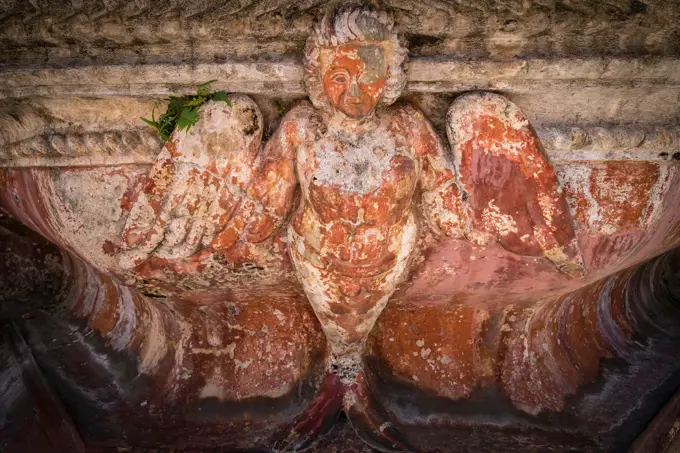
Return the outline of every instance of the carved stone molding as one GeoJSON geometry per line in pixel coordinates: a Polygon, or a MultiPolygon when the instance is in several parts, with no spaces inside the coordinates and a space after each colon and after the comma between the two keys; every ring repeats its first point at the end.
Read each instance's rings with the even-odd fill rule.
{"type": "Polygon", "coordinates": [[[627,160],[680,160],[680,127],[650,127],[646,128],[617,126],[611,127],[576,127],[538,127],[537,132],[547,152],[554,161],[627,160]]]}
{"type": "Polygon", "coordinates": [[[136,164],[150,164],[160,149],[162,144],[153,131],[145,130],[122,132],[118,131],[88,133],[80,135],[67,135],[55,134],[38,136],[8,145],[3,146],[0,150],[0,166],[13,167],[50,166],[115,165],[136,164]]]}
{"type": "MultiPolygon", "coordinates": [[[[162,145],[154,132],[148,129],[127,131],[116,130],[78,134],[42,134],[0,146],[0,167],[22,167],[45,166],[60,167],[101,165],[151,164],[162,145]]],[[[546,151],[554,162],[621,160],[638,160],[651,161],[680,160],[680,127],[595,127],[563,126],[559,127],[537,127],[536,131],[546,151]]]]}
{"type": "MultiPolygon", "coordinates": [[[[192,64],[232,59],[244,54],[277,55],[297,53],[313,26],[325,11],[328,3],[317,0],[236,1],[206,0],[186,3],[173,0],[121,2],[116,0],[82,1],[43,0],[39,1],[7,0],[0,8],[0,48],[4,48],[0,61],[7,65],[16,65],[22,62],[57,65],[69,62],[77,64],[105,64],[165,62],[172,63],[188,62],[192,64]]],[[[652,0],[648,1],[610,0],[599,2],[584,0],[479,1],[471,0],[376,0],[372,4],[392,13],[401,31],[408,40],[412,55],[458,54],[470,58],[521,56],[574,55],[580,56],[678,55],[680,51],[678,36],[680,13],[674,0],[652,0]]]]}

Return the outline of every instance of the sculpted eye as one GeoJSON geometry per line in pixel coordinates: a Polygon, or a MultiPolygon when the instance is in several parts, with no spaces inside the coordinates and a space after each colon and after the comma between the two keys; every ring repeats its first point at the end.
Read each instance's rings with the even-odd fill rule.
{"type": "Polygon", "coordinates": [[[337,73],[332,76],[331,80],[335,83],[339,84],[343,84],[347,83],[348,79],[347,75],[343,73],[337,73]]]}

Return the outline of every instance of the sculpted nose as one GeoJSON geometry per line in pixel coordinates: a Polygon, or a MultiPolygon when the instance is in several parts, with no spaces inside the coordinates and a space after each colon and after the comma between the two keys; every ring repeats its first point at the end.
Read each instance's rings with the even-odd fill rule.
{"type": "Polygon", "coordinates": [[[361,92],[358,86],[358,84],[356,80],[352,80],[349,92],[350,97],[355,97],[357,98],[361,96],[361,92]]]}

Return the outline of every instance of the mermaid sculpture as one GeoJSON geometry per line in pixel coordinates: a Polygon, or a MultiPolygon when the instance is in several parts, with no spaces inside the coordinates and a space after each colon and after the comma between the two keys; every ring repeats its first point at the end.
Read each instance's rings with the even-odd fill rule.
{"type": "Polygon", "coordinates": [[[296,273],[331,345],[331,363],[347,381],[357,374],[364,341],[396,288],[408,276],[410,260],[421,232],[428,227],[437,234],[468,240],[480,246],[499,245],[519,255],[547,258],[566,274],[579,275],[581,264],[569,211],[552,167],[525,115],[503,96],[490,93],[470,93],[457,98],[449,110],[447,128],[451,157],[427,119],[414,107],[405,103],[394,105],[406,85],[405,63],[408,51],[400,42],[388,16],[358,6],[342,7],[327,15],[307,42],[305,57],[306,84],[311,102],[291,108],[267,143],[261,146],[263,120],[257,105],[246,95],[230,95],[231,105],[211,102],[201,108],[199,124],[188,132],[176,132],[159,155],[132,208],[122,238],[120,264],[132,269],[152,260],[198,260],[215,255],[236,262],[255,258],[277,231],[287,227],[287,248],[296,273]]]}

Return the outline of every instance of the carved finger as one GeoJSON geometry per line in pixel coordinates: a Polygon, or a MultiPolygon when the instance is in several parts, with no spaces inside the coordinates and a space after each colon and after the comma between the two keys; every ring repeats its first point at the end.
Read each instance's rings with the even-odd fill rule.
{"type": "Polygon", "coordinates": [[[174,215],[168,227],[162,250],[158,256],[166,255],[175,258],[179,257],[183,258],[191,255],[196,252],[206,231],[208,202],[214,196],[215,188],[212,182],[214,176],[194,175],[191,184],[185,193],[183,202],[172,211],[174,215]]]}
{"type": "Polygon", "coordinates": [[[121,245],[124,249],[137,247],[146,240],[151,226],[161,213],[161,207],[166,197],[168,187],[174,179],[176,168],[170,151],[166,145],[157,158],[152,169],[143,185],[129,214],[121,240],[121,245]]]}

